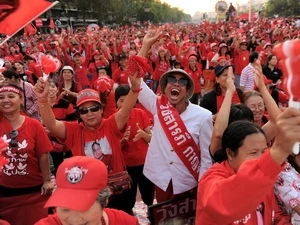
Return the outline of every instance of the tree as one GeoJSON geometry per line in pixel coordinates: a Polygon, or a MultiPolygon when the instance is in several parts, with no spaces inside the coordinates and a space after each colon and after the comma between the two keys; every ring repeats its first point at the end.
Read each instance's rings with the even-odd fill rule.
{"type": "Polygon", "coordinates": [[[286,17],[293,16],[299,16],[300,14],[300,1],[298,0],[269,0],[267,4],[266,11],[267,16],[271,16],[277,15],[286,17]]]}

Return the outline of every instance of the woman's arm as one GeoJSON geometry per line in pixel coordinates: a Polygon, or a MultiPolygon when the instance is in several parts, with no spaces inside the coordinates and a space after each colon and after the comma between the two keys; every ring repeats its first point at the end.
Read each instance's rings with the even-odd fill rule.
{"type": "MultiPolygon", "coordinates": [[[[132,109],[135,105],[137,100],[138,95],[140,91],[141,82],[141,78],[136,72],[135,74],[129,75],[129,77],[131,84],[131,88],[129,94],[127,95],[121,108],[115,115],[117,126],[120,130],[124,127],[128,120],[132,109]]],[[[151,47],[156,41],[158,38],[160,34],[160,30],[156,30],[158,31],[149,31],[146,35],[143,40],[143,44],[137,56],[146,57],[148,52],[151,47]]]]}
{"type": "Polygon", "coordinates": [[[214,124],[212,136],[211,141],[210,150],[212,157],[221,147],[221,142],[223,134],[228,125],[228,121],[232,102],[232,98],[236,90],[233,79],[233,72],[232,67],[229,67],[228,72],[226,83],[227,85],[227,89],[224,100],[218,113],[214,124]]]}
{"type": "Polygon", "coordinates": [[[39,79],[34,87],[34,90],[38,98],[39,111],[42,119],[42,123],[47,127],[51,134],[52,135],[57,137],[61,139],[65,139],[66,137],[66,131],[64,123],[55,119],[55,116],[50,105],[48,101],[49,83],[47,79],[46,82],[43,78],[39,78],[39,79]]]}
{"type": "Polygon", "coordinates": [[[259,91],[262,95],[267,111],[270,116],[270,121],[267,122],[262,128],[264,131],[267,137],[267,141],[269,142],[274,138],[275,134],[275,123],[278,117],[281,113],[281,111],[274,100],[266,86],[265,86],[263,78],[262,70],[260,65],[255,66],[255,82],[259,90],[259,91]]]}
{"type": "Polygon", "coordinates": [[[39,156],[38,155],[39,165],[42,174],[43,180],[43,185],[41,189],[41,195],[50,194],[51,194],[52,191],[54,187],[54,185],[51,180],[50,165],[49,159],[49,155],[50,154],[46,153],[39,156]]]}

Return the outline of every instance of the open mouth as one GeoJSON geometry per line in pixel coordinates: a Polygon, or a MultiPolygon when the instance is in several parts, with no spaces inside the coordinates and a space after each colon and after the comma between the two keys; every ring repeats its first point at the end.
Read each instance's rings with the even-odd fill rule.
{"type": "Polygon", "coordinates": [[[171,96],[174,97],[178,97],[179,93],[180,92],[176,89],[172,89],[171,92],[171,96]]]}

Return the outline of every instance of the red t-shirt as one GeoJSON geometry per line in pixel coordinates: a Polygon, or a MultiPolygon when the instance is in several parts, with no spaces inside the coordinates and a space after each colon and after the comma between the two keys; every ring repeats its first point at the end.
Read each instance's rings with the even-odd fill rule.
{"type": "MultiPolygon", "coordinates": [[[[114,209],[106,208],[104,210],[106,213],[108,217],[109,221],[109,225],[138,225],[138,221],[136,217],[130,215],[122,211],[114,209]]],[[[35,225],[62,225],[56,213],[52,215],[49,215],[48,217],[41,220],[34,224],[35,225]]]]}
{"type": "Polygon", "coordinates": [[[141,109],[145,112],[151,123],[151,126],[153,126],[154,121],[153,114],[144,107],[141,103],[137,102],[135,106],[135,108],[137,108],[141,109]]]}
{"type": "Polygon", "coordinates": [[[92,80],[95,81],[98,77],[97,68],[102,67],[109,66],[107,65],[105,60],[99,60],[96,62],[91,62],[88,67],[88,71],[90,75],[91,73],[93,76],[92,80]]]}
{"type": "MultiPolygon", "coordinates": [[[[18,147],[15,148],[7,147],[3,154],[7,158],[9,162],[3,166],[2,171],[0,174],[0,186],[15,188],[22,188],[36,186],[42,184],[43,180],[39,164],[38,156],[48,153],[52,150],[52,146],[43,126],[35,119],[25,116],[25,119],[21,127],[17,129],[18,133],[17,137],[15,139],[18,143],[18,147]]],[[[0,120],[0,135],[4,140],[11,139],[10,132],[13,130],[8,120],[3,116],[0,120]]]]}
{"type": "Polygon", "coordinates": [[[207,58],[207,56],[211,49],[210,47],[210,43],[208,42],[204,42],[200,44],[200,50],[202,58],[202,60],[206,60],[207,58]]]}
{"type": "Polygon", "coordinates": [[[249,61],[249,55],[250,55],[249,51],[245,50],[246,51],[241,51],[239,50],[235,52],[234,59],[234,63],[235,69],[234,73],[238,75],[241,75],[242,70],[248,65],[249,61]]]}
{"type": "Polygon", "coordinates": [[[186,68],[185,70],[192,78],[194,82],[194,87],[195,85],[194,92],[196,94],[201,92],[201,85],[200,80],[202,73],[202,69],[201,71],[200,66],[199,64],[195,67],[198,68],[194,71],[189,68],[186,68]]]}
{"type": "MultiPolygon", "coordinates": [[[[217,112],[219,111],[221,107],[225,97],[225,95],[218,95],[217,98],[217,112]]],[[[234,104],[238,104],[240,103],[240,99],[237,92],[235,92],[232,98],[232,103],[234,104]]]]}
{"type": "Polygon", "coordinates": [[[121,85],[122,84],[128,84],[128,76],[126,74],[124,70],[119,67],[120,68],[117,68],[114,72],[112,76],[113,81],[121,85]]]}
{"type": "Polygon", "coordinates": [[[107,119],[102,119],[100,124],[96,130],[90,130],[85,127],[82,123],[72,122],[64,122],[66,129],[66,140],[61,140],[68,148],[72,150],[73,156],[89,156],[97,158],[105,163],[108,167],[109,172],[112,173],[124,171],[124,162],[121,151],[121,146],[120,141],[123,135],[122,131],[119,130],[116,123],[114,114],[107,119]]]}
{"type": "Polygon", "coordinates": [[[168,71],[168,70],[170,67],[170,65],[168,61],[163,61],[158,59],[156,62],[156,64],[152,79],[156,81],[159,81],[160,78],[162,74],[163,74],[168,71]]]}
{"type": "Polygon", "coordinates": [[[144,164],[148,148],[148,143],[143,139],[142,138],[134,142],[133,140],[138,131],[137,125],[137,123],[142,130],[143,130],[151,125],[151,122],[144,111],[141,109],[134,108],[131,112],[127,125],[130,126],[130,134],[129,139],[125,145],[122,149],[122,151],[124,159],[126,166],[135,166],[142,165],[144,164]]]}
{"type": "Polygon", "coordinates": [[[107,102],[104,108],[103,114],[103,118],[108,118],[112,115],[117,112],[115,98],[115,94],[114,92],[110,92],[107,97],[107,102]]]}

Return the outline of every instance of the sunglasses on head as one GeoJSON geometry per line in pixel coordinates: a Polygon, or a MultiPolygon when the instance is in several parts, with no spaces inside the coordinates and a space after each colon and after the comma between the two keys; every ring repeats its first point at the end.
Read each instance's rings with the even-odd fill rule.
{"type": "Polygon", "coordinates": [[[18,135],[18,131],[16,130],[12,130],[10,133],[10,140],[11,138],[9,145],[11,148],[15,148],[18,147],[18,140],[17,142],[16,138],[18,135]]]}
{"type": "Polygon", "coordinates": [[[172,76],[168,76],[166,80],[168,84],[174,84],[178,82],[179,85],[182,86],[187,86],[188,82],[189,81],[185,78],[181,78],[178,80],[177,81],[176,77],[172,76]]]}
{"type": "Polygon", "coordinates": [[[96,105],[94,105],[90,107],[83,107],[78,109],[78,113],[81,115],[87,114],[89,111],[92,112],[99,112],[97,111],[101,110],[102,106],[98,104],[96,105]]]}

